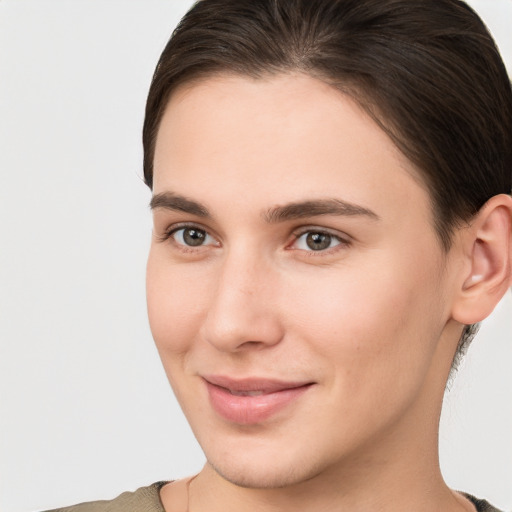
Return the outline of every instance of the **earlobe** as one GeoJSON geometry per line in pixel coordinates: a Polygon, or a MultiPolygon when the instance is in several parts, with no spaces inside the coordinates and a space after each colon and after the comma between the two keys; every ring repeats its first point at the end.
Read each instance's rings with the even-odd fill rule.
{"type": "Polygon", "coordinates": [[[462,277],[462,284],[453,308],[453,318],[463,324],[472,324],[482,321],[491,313],[511,284],[512,276],[512,198],[504,193],[490,199],[482,208],[472,221],[471,226],[464,234],[464,242],[469,265],[464,266],[466,274],[462,277]]]}

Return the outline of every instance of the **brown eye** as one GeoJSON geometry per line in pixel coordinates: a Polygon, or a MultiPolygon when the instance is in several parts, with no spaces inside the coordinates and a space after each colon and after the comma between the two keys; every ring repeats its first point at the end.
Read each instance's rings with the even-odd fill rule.
{"type": "Polygon", "coordinates": [[[175,230],[172,234],[172,236],[177,243],[181,245],[192,247],[197,247],[205,245],[210,245],[215,242],[213,238],[204,230],[194,227],[185,227],[175,230]]]}
{"type": "Polygon", "coordinates": [[[323,233],[308,233],[305,241],[308,248],[315,251],[324,250],[330,247],[332,238],[331,235],[323,233]]]}
{"type": "Polygon", "coordinates": [[[333,248],[345,242],[338,237],[327,232],[317,231],[307,231],[298,236],[294,244],[295,248],[305,251],[312,252],[318,252],[333,248]]]}
{"type": "Polygon", "coordinates": [[[198,246],[203,244],[206,238],[206,233],[201,230],[190,228],[188,228],[183,230],[183,239],[186,244],[192,246],[198,246]]]}

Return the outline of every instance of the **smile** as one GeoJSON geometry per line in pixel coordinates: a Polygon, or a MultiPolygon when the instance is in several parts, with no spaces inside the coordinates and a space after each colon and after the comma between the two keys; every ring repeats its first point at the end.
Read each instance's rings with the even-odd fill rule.
{"type": "Polygon", "coordinates": [[[228,390],[232,395],[239,396],[260,396],[264,394],[264,392],[262,391],[242,391],[228,390]]]}
{"type": "Polygon", "coordinates": [[[218,376],[203,377],[207,389],[210,403],[214,411],[224,419],[232,423],[243,425],[248,425],[261,423],[298,400],[314,384],[310,382],[287,382],[265,379],[251,379],[235,380],[230,378],[218,376]]]}

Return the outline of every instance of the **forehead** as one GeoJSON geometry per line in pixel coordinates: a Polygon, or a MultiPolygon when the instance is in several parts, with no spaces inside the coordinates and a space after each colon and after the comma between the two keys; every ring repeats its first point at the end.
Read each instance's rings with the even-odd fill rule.
{"type": "Polygon", "coordinates": [[[344,200],[375,208],[385,207],[392,195],[396,216],[406,210],[421,210],[424,220],[431,220],[428,196],[412,164],[404,157],[387,136],[355,101],[319,80],[300,74],[285,74],[262,79],[223,75],[180,87],[171,97],[161,122],[156,142],[154,168],[154,188],[156,193],[167,190],[176,190],[183,194],[198,196],[207,203],[214,200],[242,202],[246,210],[253,204],[252,198],[272,204],[308,199],[312,196],[341,196],[344,200]]]}

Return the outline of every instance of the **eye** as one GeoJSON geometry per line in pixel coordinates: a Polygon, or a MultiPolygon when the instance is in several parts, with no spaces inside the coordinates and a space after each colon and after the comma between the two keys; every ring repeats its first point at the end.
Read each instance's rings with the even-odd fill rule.
{"type": "Polygon", "coordinates": [[[339,237],[324,231],[315,231],[311,230],[298,235],[294,244],[294,248],[297,249],[307,251],[316,251],[314,252],[324,251],[335,247],[345,242],[339,237]]]}
{"type": "Polygon", "coordinates": [[[169,238],[173,238],[177,244],[190,247],[196,247],[208,245],[212,245],[216,243],[215,239],[204,230],[196,227],[182,227],[172,230],[169,234],[169,238]]]}

